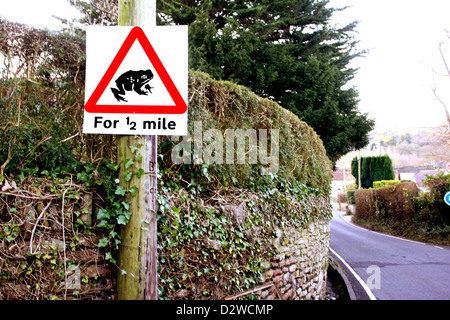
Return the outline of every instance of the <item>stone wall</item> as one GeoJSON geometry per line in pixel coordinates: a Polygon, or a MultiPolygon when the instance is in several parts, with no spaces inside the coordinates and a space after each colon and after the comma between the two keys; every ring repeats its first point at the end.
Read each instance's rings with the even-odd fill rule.
{"type": "Polygon", "coordinates": [[[325,298],[326,292],[326,287],[328,260],[328,255],[330,236],[329,222],[319,221],[311,223],[302,229],[293,229],[284,230],[278,229],[275,244],[278,249],[278,254],[273,257],[270,262],[271,268],[264,275],[266,284],[272,281],[275,285],[257,292],[261,299],[266,300],[280,299],[280,295],[283,300],[320,300],[325,298]]]}

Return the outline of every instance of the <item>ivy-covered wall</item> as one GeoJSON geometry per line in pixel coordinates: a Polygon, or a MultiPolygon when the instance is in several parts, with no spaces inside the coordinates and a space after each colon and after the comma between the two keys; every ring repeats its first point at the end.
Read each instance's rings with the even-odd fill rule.
{"type": "MultiPolygon", "coordinates": [[[[161,177],[159,190],[158,241],[158,251],[160,283],[159,287],[161,299],[222,299],[259,286],[274,280],[282,291],[284,298],[314,299],[324,297],[325,286],[311,284],[325,281],[329,236],[327,226],[332,214],[329,199],[329,188],[331,180],[331,167],[320,139],[309,126],[274,102],[257,96],[247,89],[229,82],[218,82],[201,73],[190,72],[189,136],[183,140],[160,138],[160,160],[161,177]],[[193,150],[196,142],[195,131],[200,122],[203,131],[213,128],[226,135],[228,129],[279,129],[279,168],[275,174],[261,174],[262,163],[210,163],[190,158],[192,163],[174,165],[172,151],[182,143],[193,150]],[[268,277],[271,270],[285,274],[284,268],[293,268],[297,269],[286,276],[274,275],[268,277]],[[307,231],[313,224],[323,224],[312,237],[307,231]],[[309,287],[318,287],[314,293],[307,292],[309,287]],[[286,244],[292,253],[286,254],[286,244]]],[[[280,298],[260,291],[240,298],[280,298]]],[[[204,148],[209,145],[203,141],[204,148]]],[[[181,152],[175,156],[183,157],[181,152]]]]}

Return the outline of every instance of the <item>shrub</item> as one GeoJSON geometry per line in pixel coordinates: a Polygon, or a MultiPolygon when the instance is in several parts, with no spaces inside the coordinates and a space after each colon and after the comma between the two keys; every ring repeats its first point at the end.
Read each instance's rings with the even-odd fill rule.
{"type": "Polygon", "coordinates": [[[450,173],[440,172],[436,175],[427,175],[423,182],[425,186],[429,189],[429,191],[420,195],[415,199],[416,203],[417,216],[420,220],[434,223],[445,224],[450,224],[450,206],[446,205],[444,201],[444,194],[450,190],[450,173]]]}
{"type": "Polygon", "coordinates": [[[399,180],[383,180],[381,181],[374,181],[373,183],[373,187],[374,189],[378,189],[386,187],[393,185],[401,184],[403,182],[399,180]]]}
{"type": "Polygon", "coordinates": [[[378,218],[386,220],[398,220],[402,219],[413,218],[415,213],[415,207],[413,198],[418,195],[418,188],[415,182],[408,182],[405,183],[394,185],[374,190],[375,202],[378,218]]]}
{"type": "Polygon", "coordinates": [[[345,193],[341,192],[339,192],[338,195],[338,202],[339,204],[347,202],[346,195],[345,193]]]}
{"type": "Polygon", "coordinates": [[[360,189],[355,192],[355,200],[356,204],[355,217],[381,221],[396,220],[410,218],[414,218],[415,208],[414,197],[418,196],[418,186],[413,182],[409,182],[377,189],[360,189]]]}
{"type": "Polygon", "coordinates": [[[373,191],[368,189],[359,189],[355,191],[355,218],[369,219],[374,217],[376,211],[374,199],[373,194],[372,196],[373,191]]]}
{"type": "Polygon", "coordinates": [[[350,190],[346,192],[346,197],[347,203],[351,204],[355,204],[355,194],[356,190],[350,190]]]}

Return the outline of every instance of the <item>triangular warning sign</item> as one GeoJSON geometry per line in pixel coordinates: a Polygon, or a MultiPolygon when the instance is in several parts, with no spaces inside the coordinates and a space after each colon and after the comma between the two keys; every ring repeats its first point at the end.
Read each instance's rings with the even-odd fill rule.
{"type": "Polygon", "coordinates": [[[91,113],[119,113],[142,114],[181,114],[185,113],[187,109],[187,105],[180,93],[144,32],[140,27],[133,27],[117,53],[110,65],[93,92],[85,104],[85,111],[91,113]],[[173,104],[165,105],[158,104],[154,105],[130,104],[125,104],[120,101],[116,103],[101,104],[99,101],[114,76],[136,40],[138,41],[149,60],[173,101],[173,104]]]}

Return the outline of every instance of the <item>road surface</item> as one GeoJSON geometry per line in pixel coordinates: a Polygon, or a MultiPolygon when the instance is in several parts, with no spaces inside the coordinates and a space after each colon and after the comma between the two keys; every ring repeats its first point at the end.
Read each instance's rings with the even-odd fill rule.
{"type": "Polygon", "coordinates": [[[363,229],[352,224],[344,217],[337,210],[337,206],[333,207],[333,218],[330,225],[331,233],[331,254],[337,256],[335,260],[345,269],[345,264],[349,265],[358,276],[354,277],[351,270],[347,269],[345,273],[349,275],[349,279],[358,296],[364,286],[369,295],[360,299],[370,298],[381,300],[450,300],[450,247],[427,244],[406,240],[363,229]]]}

